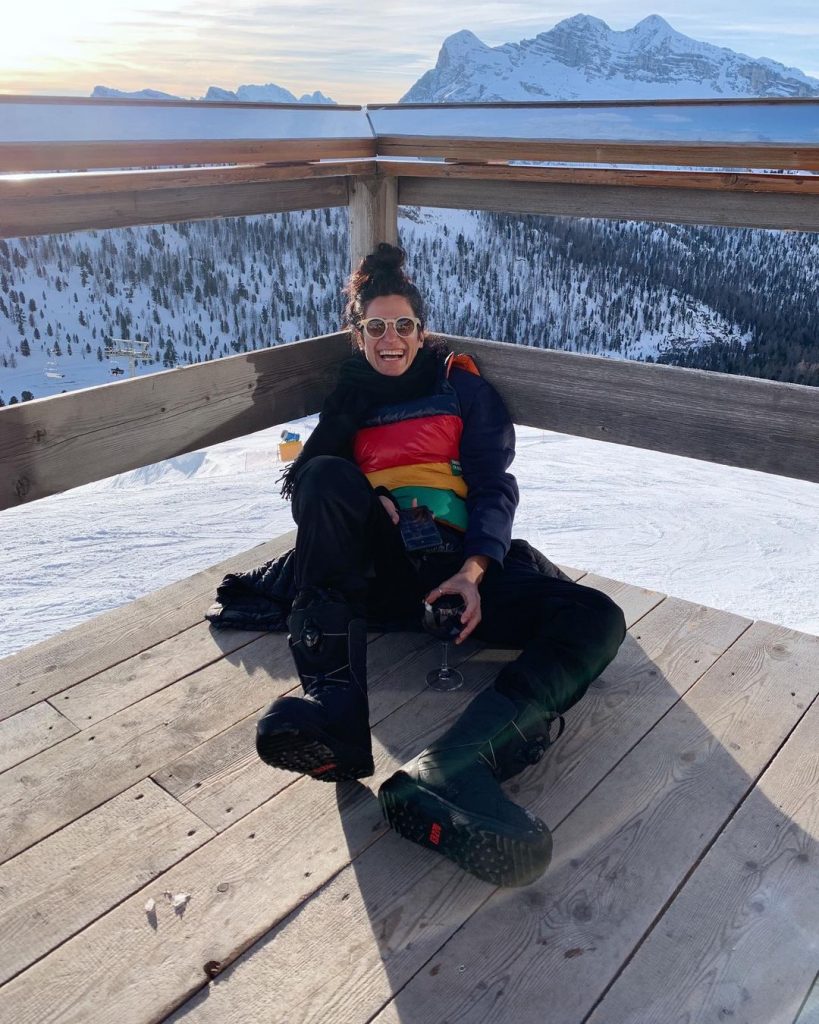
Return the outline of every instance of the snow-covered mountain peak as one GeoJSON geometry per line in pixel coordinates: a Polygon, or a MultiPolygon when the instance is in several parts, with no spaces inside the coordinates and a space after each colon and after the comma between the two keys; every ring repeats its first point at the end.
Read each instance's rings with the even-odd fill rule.
{"type": "Polygon", "coordinates": [[[565,19],[558,23],[552,31],[560,30],[566,33],[574,32],[591,33],[609,33],[611,30],[607,23],[599,18],[581,13],[565,19]]]}
{"type": "Polygon", "coordinates": [[[629,31],[636,34],[649,35],[656,36],[661,34],[668,35],[680,36],[664,18],[657,14],[653,14],[646,17],[639,22],[629,31]]]}
{"type": "MultiPolygon", "coordinates": [[[[305,94],[298,98],[290,91],[273,83],[261,85],[243,85],[238,87],[236,91],[227,90],[216,86],[209,87],[205,95],[199,99],[206,101],[274,103],[302,103],[335,105],[336,102],[317,90],[310,94],[305,94]]],[[[96,86],[91,94],[91,98],[112,97],[139,99],[159,99],[178,100],[184,98],[175,95],[148,89],[133,91],[123,91],[104,86],[96,86]]]]}
{"type": "Polygon", "coordinates": [[[148,88],[140,90],[128,92],[105,86],[96,85],[90,94],[91,98],[129,98],[151,100],[161,99],[170,100],[175,100],[180,99],[180,97],[161,91],[148,88]]]}
{"type": "Polygon", "coordinates": [[[464,29],[452,34],[445,39],[441,47],[441,52],[451,55],[467,52],[471,50],[483,51],[490,48],[478,38],[474,33],[467,29],[464,29]]]}
{"type": "Polygon", "coordinates": [[[580,13],[531,38],[494,47],[488,46],[466,29],[445,40],[436,67],[425,73],[402,99],[414,102],[479,101],[697,98],[755,96],[819,96],[819,80],[767,58],[757,59],[685,36],[658,15],[650,15],[625,31],[613,30],[599,18],[580,13]]]}

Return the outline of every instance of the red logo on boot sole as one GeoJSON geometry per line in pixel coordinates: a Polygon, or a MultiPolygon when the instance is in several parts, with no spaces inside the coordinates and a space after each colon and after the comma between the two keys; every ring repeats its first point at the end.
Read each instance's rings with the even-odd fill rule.
{"type": "Polygon", "coordinates": [[[440,824],[436,823],[433,823],[430,830],[429,836],[429,840],[432,844],[437,845],[439,844],[442,830],[440,824]]]}
{"type": "Polygon", "coordinates": [[[313,774],[314,776],[323,774],[328,771],[337,767],[337,763],[330,763],[314,769],[313,774]]]}

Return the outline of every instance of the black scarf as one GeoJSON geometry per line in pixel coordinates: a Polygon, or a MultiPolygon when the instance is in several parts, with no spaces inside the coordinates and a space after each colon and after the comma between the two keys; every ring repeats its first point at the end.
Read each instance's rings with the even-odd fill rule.
{"type": "Polygon", "coordinates": [[[291,499],[299,475],[309,460],[319,455],[338,455],[350,458],[353,437],[371,409],[423,397],[433,392],[442,359],[429,349],[421,348],[411,364],[404,373],[396,377],[381,374],[371,366],[360,352],[341,363],[337,387],[325,400],[318,423],[298,457],[279,478],[282,482],[281,495],[291,499]]]}

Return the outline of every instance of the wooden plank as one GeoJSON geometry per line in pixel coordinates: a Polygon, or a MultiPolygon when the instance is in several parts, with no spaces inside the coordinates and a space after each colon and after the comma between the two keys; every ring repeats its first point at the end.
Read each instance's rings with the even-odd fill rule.
{"type": "Polygon", "coordinates": [[[206,622],[202,622],[87,679],[51,698],[51,704],[60,710],[65,717],[81,728],[86,728],[156,692],[186,676],[219,660],[261,637],[265,633],[236,630],[215,630],[206,622]]]}
{"type": "MultiPolygon", "coordinates": [[[[474,354],[483,374],[491,381],[503,398],[515,423],[797,478],[819,482],[819,388],[713,372],[618,360],[442,335],[449,347],[474,354]],[[766,430],[759,431],[759,422],[765,422],[766,430]]],[[[529,338],[527,342],[549,341],[529,338]]]]}
{"type": "Polygon", "coordinates": [[[381,241],[394,245],[398,244],[397,180],[380,175],[349,177],[349,223],[351,262],[351,270],[355,270],[362,259],[376,248],[381,241]]]}
{"type": "Polygon", "coordinates": [[[765,192],[717,191],[679,187],[647,187],[632,185],[574,184],[519,180],[456,180],[403,177],[399,179],[398,204],[551,216],[637,220],[668,223],[814,231],[819,230],[819,216],[815,195],[765,192]]]}
{"type": "Polygon", "coordinates": [[[0,409],[0,430],[4,439],[0,455],[0,507],[11,507],[76,486],[240,436],[315,412],[335,384],[338,365],[349,352],[349,334],[345,332],[234,356],[0,409]]]}
{"type": "Polygon", "coordinates": [[[741,112],[744,106],[778,106],[786,108],[815,107],[819,104],[817,97],[806,97],[758,96],[760,97],[702,98],[617,99],[569,100],[562,99],[531,101],[527,100],[505,101],[453,101],[429,103],[419,102],[367,103],[367,111],[390,110],[403,112],[421,110],[437,111],[458,109],[499,111],[515,109],[530,110],[565,108],[575,111],[605,109],[657,108],[696,107],[722,107],[728,110],[737,109],[741,112]]]}
{"type": "Polygon", "coordinates": [[[297,683],[285,635],[269,634],[241,649],[236,658],[221,660],[152,695],[29,759],[25,764],[0,775],[0,860],[5,860],[71,822],[204,741],[232,725],[279,694],[291,689],[297,683]]]}
{"type": "Polygon", "coordinates": [[[11,200],[4,203],[0,217],[0,237],[13,237],[69,231],[110,228],[273,213],[285,211],[345,206],[348,199],[346,179],[341,175],[294,180],[237,182],[231,184],[171,186],[144,190],[136,186],[132,191],[11,200]]]}
{"type": "MultiPolygon", "coordinates": [[[[141,1024],[161,1018],[209,981],[202,966],[211,962],[226,965],[386,831],[374,793],[364,785],[329,786],[301,777],[279,795],[211,840],[167,873],[8,983],[2,990],[4,1014],[16,1024],[47,1024],[58,1020],[63,1024],[141,1024]],[[177,916],[160,897],[163,890],[191,893],[184,916],[177,916]],[[148,924],[143,906],[149,896],[157,900],[157,928],[148,924]]],[[[402,762],[455,718],[473,693],[487,685],[495,670],[465,662],[465,689],[450,694],[425,691],[382,723],[375,736],[376,775],[366,783],[374,788],[402,762]]]]}
{"type": "Polygon", "coordinates": [[[78,731],[76,726],[47,703],[40,702],[3,721],[0,721],[0,772],[4,771],[78,731]]]}
{"type": "MultiPolygon", "coordinates": [[[[215,829],[221,831],[293,782],[294,774],[272,769],[260,761],[255,752],[255,730],[259,716],[257,712],[163,768],[153,775],[153,779],[215,829]]],[[[368,668],[370,703],[370,722],[375,726],[425,688],[426,673],[441,663],[438,646],[426,634],[387,634],[371,644],[368,650],[368,668]]],[[[475,652],[475,644],[468,644],[451,652],[450,663],[456,665],[475,652]]]]}
{"type": "Polygon", "coordinates": [[[213,600],[217,586],[227,573],[252,569],[292,547],[296,533],[289,533],[211,567],[181,581],[164,587],[121,608],[115,609],[0,661],[0,718],[10,715],[128,659],[203,620],[204,613],[213,600]]]}
{"type": "Polygon", "coordinates": [[[663,601],[665,594],[646,588],[638,587],[595,574],[589,573],[582,578],[582,585],[602,591],[618,604],[625,616],[627,628],[631,628],[635,623],[663,601]]]}
{"type": "Polygon", "coordinates": [[[92,168],[131,168],[197,164],[281,162],[288,161],[304,162],[325,159],[367,158],[375,156],[375,140],[365,138],[261,139],[217,139],[191,139],[169,140],[54,142],[0,142],[0,167],[3,173],[28,173],[46,171],[68,171],[92,168]]]}
{"type": "MultiPolygon", "coordinates": [[[[375,1020],[380,1024],[440,1020],[491,1020],[501,1004],[506,1018],[520,1024],[543,1021],[544,1006],[548,1006],[550,1024],[575,1024],[586,1017],[688,874],[740,804],[816,695],[819,638],[756,622],[555,831],[555,858],[545,878],[521,891],[497,891],[428,963],[375,1020]]],[[[548,813],[550,806],[529,806],[536,813],[548,813]]]]}
{"type": "Polygon", "coordinates": [[[207,841],[215,833],[148,779],[143,781],[0,867],[0,927],[4,935],[14,940],[4,942],[4,954],[0,962],[0,984],[9,979],[77,933],[116,904],[207,841]]]}
{"type": "Polygon", "coordinates": [[[800,1006],[816,975],[819,926],[819,875],[816,868],[819,845],[819,702],[815,702],[664,915],[590,1017],[589,1024],[684,1020],[691,1023],[715,1019],[717,1008],[721,1019],[757,1024],[799,1019],[800,1006]]]}
{"type": "Polygon", "coordinates": [[[640,164],[688,167],[762,168],[807,170],[819,170],[819,146],[810,144],[708,143],[671,143],[660,141],[639,141],[493,138],[403,135],[380,134],[377,139],[377,156],[416,158],[441,157],[464,161],[519,160],[613,164],[640,164]]]}
{"type": "Polygon", "coordinates": [[[411,161],[385,161],[378,165],[380,174],[392,177],[509,182],[515,181],[549,184],[641,187],[646,188],[678,188],[704,191],[809,195],[819,194],[819,179],[816,175],[794,174],[669,170],[637,170],[620,168],[564,167],[538,167],[493,163],[450,163],[411,161]]]}
{"type": "MultiPolygon", "coordinates": [[[[448,862],[390,833],[367,851],[246,954],[208,990],[181,1009],[173,1021],[233,1023],[249,1019],[274,1002],[286,1008],[288,1024],[324,1019],[355,1024],[370,1017],[424,965],[472,913],[476,912],[493,889],[448,862]],[[314,957],[320,934],[325,945],[322,957],[314,957]]],[[[568,816],[575,807],[749,623],[736,617],[669,598],[643,618],[612,664],[567,717],[567,731],[542,762],[509,785],[515,799],[529,807],[537,799],[548,822],[553,826],[568,816]]],[[[431,1024],[449,1018],[432,1011],[424,1019],[431,1024]]],[[[513,1020],[499,1006],[500,1020],[513,1020]]]]}
{"type": "MultiPolygon", "coordinates": [[[[54,175],[17,177],[0,180],[0,203],[26,199],[44,199],[93,195],[109,195],[122,192],[161,190],[194,186],[220,186],[232,184],[265,182],[270,183],[308,178],[338,177],[353,174],[376,174],[376,162],[356,160],[281,164],[254,164],[250,165],[101,172],[62,173],[54,175]]],[[[789,181],[800,181],[804,179],[792,175],[783,177],[789,181]]]]}

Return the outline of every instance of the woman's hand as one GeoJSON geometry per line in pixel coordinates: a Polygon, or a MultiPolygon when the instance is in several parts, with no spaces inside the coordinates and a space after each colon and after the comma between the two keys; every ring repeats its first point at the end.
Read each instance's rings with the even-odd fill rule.
{"type": "Polygon", "coordinates": [[[456,645],[462,643],[477,627],[481,620],[481,604],[479,586],[489,561],[488,556],[469,556],[459,571],[430,592],[425,599],[427,603],[433,604],[444,594],[458,594],[464,601],[466,606],[461,616],[462,629],[455,641],[456,645]]]}
{"type": "Polygon", "coordinates": [[[378,495],[379,499],[391,520],[394,526],[399,524],[399,517],[396,505],[392,500],[384,495],[378,495]]]}

